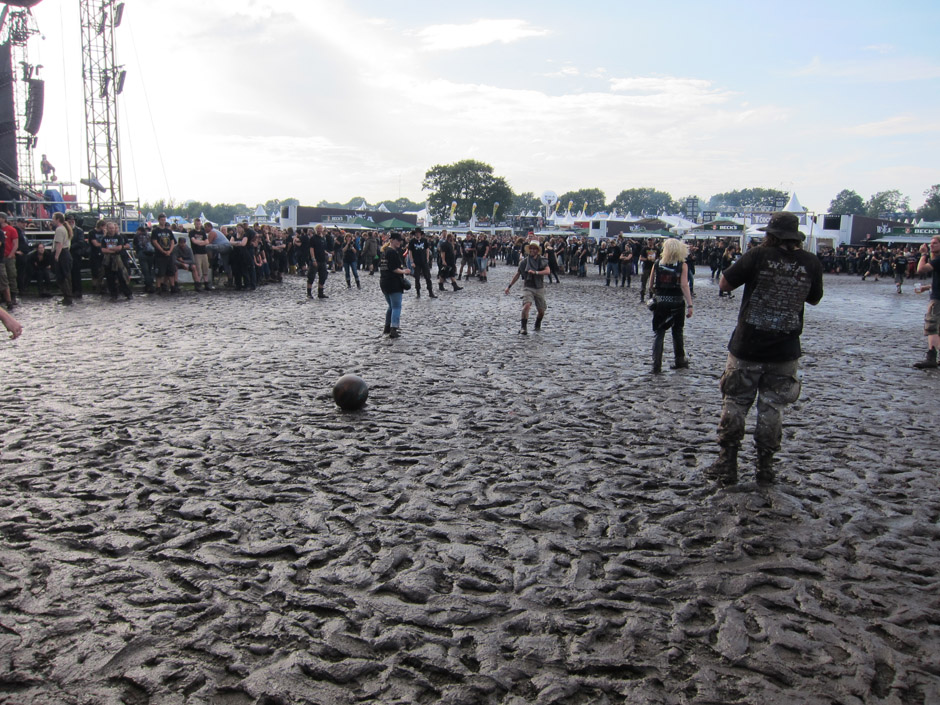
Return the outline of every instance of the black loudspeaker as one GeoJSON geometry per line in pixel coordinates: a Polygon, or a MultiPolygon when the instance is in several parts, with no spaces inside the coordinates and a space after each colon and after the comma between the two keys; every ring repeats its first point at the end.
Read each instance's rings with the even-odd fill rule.
{"type": "Polygon", "coordinates": [[[18,180],[17,148],[16,135],[16,117],[14,103],[14,92],[10,44],[7,42],[0,45],[0,173],[14,180],[18,180]]]}
{"type": "Polygon", "coordinates": [[[29,79],[28,84],[28,95],[26,107],[26,114],[25,131],[31,135],[35,136],[39,131],[43,116],[44,102],[44,81],[40,79],[29,79]]]}

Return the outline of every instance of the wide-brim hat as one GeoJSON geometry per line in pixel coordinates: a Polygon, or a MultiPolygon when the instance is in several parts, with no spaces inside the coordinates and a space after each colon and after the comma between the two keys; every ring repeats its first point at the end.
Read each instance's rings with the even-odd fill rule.
{"type": "Polygon", "coordinates": [[[402,241],[403,237],[402,233],[398,232],[392,232],[389,236],[390,241],[391,240],[397,240],[402,241]]]}
{"type": "Polygon", "coordinates": [[[528,246],[533,246],[541,248],[541,244],[538,240],[533,240],[528,243],[528,246]]]}
{"type": "Polygon", "coordinates": [[[772,214],[769,223],[765,226],[757,229],[773,235],[777,238],[783,240],[789,239],[802,241],[806,236],[799,229],[799,220],[797,216],[791,213],[779,212],[772,214]]]}

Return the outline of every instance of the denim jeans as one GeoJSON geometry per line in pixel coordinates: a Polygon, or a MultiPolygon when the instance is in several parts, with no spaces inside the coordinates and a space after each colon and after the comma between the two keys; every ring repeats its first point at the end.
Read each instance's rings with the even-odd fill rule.
{"type": "Polygon", "coordinates": [[[619,261],[613,261],[607,263],[606,270],[606,280],[609,285],[612,277],[615,284],[617,283],[619,274],[619,261]]]}
{"type": "Polygon", "coordinates": [[[359,282],[358,269],[358,260],[354,260],[351,262],[344,262],[344,272],[346,281],[348,285],[351,283],[350,271],[353,274],[357,283],[359,282]]]}
{"type": "Polygon", "coordinates": [[[403,296],[402,292],[385,294],[385,297],[388,304],[388,313],[390,317],[390,324],[394,329],[399,327],[403,296]]]}

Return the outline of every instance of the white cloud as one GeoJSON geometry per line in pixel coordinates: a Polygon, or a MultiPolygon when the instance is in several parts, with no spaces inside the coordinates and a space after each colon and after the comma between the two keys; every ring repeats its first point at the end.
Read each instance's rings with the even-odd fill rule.
{"type": "Polygon", "coordinates": [[[862,124],[848,128],[847,133],[867,137],[888,137],[901,135],[922,134],[926,133],[935,134],[940,130],[940,122],[924,120],[910,115],[898,115],[884,120],[862,124]]]}
{"type": "Polygon", "coordinates": [[[918,57],[899,57],[859,60],[835,61],[824,61],[817,56],[812,59],[809,64],[797,70],[793,75],[846,80],[852,80],[867,83],[883,82],[892,83],[912,81],[929,80],[940,78],[940,64],[918,57]]]}
{"type": "Polygon", "coordinates": [[[580,71],[576,67],[568,65],[570,66],[565,66],[555,71],[542,74],[544,77],[553,78],[568,78],[578,76],[580,75],[580,71]]]}
{"type": "Polygon", "coordinates": [[[467,24],[445,24],[428,26],[415,33],[426,51],[441,51],[473,48],[495,43],[507,44],[529,38],[546,36],[550,34],[549,30],[531,25],[524,20],[514,19],[488,20],[483,19],[467,24]]]}

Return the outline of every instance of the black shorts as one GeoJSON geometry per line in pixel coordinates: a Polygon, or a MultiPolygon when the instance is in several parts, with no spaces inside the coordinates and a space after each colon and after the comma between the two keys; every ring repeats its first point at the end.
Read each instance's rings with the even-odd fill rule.
{"type": "Polygon", "coordinates": [[[445,279],[452,278],[456,276],[456,267],[452,266],[443,266],[439,268],[438,277],[441,279],[445,279]]]}
{"type": "Polygon", "coordinates": [[[160,253],[155,253],[153,266],[154,268],[154,276],[159,278],[176,275],[177,270],[176,264],[172,256],[164,255],[160,253]]]}

